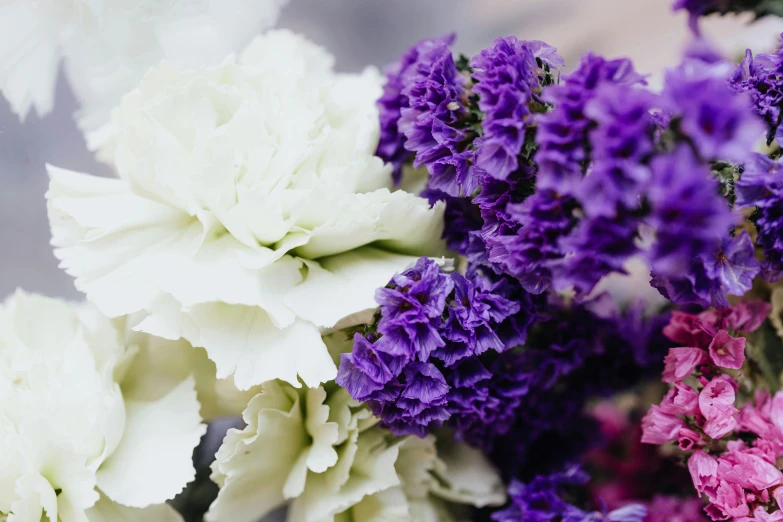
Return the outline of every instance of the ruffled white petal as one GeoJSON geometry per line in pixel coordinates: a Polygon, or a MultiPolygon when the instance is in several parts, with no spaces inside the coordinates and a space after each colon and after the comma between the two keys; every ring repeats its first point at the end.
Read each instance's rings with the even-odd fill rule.
{"type": "Polygon", "coordinates": [[[152,402],[130,401],[126,403],[126,427],[123,438],[118,448],[101,467],[97,473],[98,486],[111,500],[132,507],[143,507],[164,502],[172,498],[183,489],[184,485],[193,480],[195,473],[191,459],[193,450],[198,444],[206,429],[198,413],[199,405],[196,399],[195,384],[193,378],[188,378],[160,400],[152,402]]]}
{"type": "Polygon", "coordinates": [[[128,507],[115,502],[102,495],[96,504],[86,512],[88,522],[182,522],[183,518],[174,508],[167,504],[159,504],[141,508],[128,507]]]}
{"type": "Polygon", "coordinates": [[[431,490],[434,495],[451,502],[468,504],[480,507],[501,505],[506,501],[505,486],[497,471],[487,459],[481,451],[466,444],[460,443],[445,443],[438,447],[438,456],[440,460],[437,471],[439,479],[432,484],[431,490]]]}
{"type": "Polygon", "coordinates": [[[377,307],[374,297],[376,289],[385,286],[394,274],[403,270],[416,261],[416,257],[393,253],[370,247],[366,247],[316,261],[304,261],[308,270],[303,282],[288,292],[284,302],[300,317],[322,327],[330,328],[342,319],[354,314],[377,307]]]}
{"type": "Polygon", "coordinates": [[[218,496],[204,518],[211,522],[255,522],[284,502],[283,483],[288,477],[293,464],[307,445],[307,435],[304,428],[299,394],[289,386],[272,381],[265,384],[263,392],[252,399],[242,416],[247,425],[244,430],[229,430],[212,466],[212,478],[221,488],[218,496]]]}
{"type": "Polygon", "coordinates": [[[0,32],[3,36],[4,43],[0,52],[0,90],[14,111],[23,121],[33,107],[40,117],[52,110],[57,75],[61,54],[60,44],[67,35],[63,26],[71,22],[67,6],[55,0],[6,0],[0,7],[0,32]]]}

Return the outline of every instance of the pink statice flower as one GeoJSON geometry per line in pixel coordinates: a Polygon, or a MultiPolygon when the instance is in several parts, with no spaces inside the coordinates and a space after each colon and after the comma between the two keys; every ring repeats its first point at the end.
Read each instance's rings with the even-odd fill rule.
{"type": "Polygon", "coordinates": [[[684,421],[677,416],[665,413],[660,406],[653,405],[642,420],[642,442],[652,444],[663,444],[677,439],[679,435],[680,429],[687,427],[684,421]]]}
{"type": "Polygon", "coordinates": [[[744,353],[746,340],[744,337],[735,338],[728,334],[727,330],[719,330],[708,347],[710,357],[713,363],[719,367],[733,369],[740,369],[745,359],[744,353]]]}
{"type": "Polygon", "coordinates": [[[665,367],[662,378],[663,382],[672,383],[683,380],[687,377],[701,364],[707,362],[707,354],[703,349],[692,347],[681,347],[677,348],[671,348],[664,360],[665,367]]]}
{"type": "Polygon", "coordinates": [[[677,382],[669,391],[660,404],[661,410],[668,414],[677,415],[693,415],[699,412],[699,394],[690,386],[681,382],[677,382]]]}

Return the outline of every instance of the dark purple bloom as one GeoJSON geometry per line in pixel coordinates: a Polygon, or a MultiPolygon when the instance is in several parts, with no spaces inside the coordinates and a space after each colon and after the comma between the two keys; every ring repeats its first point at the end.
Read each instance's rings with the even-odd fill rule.
{"type": "Polygon", "coordinates": [[[448,276],[442,273],[438,264],[426,258],[420,258],[414,267],[394,276],[389,285],[376,291],[376,300],[381,308],[382,318],[378,325],[378,330],[383,336],[378,342],[377,349],[391,355],[407,357],[411,361],[417,354],[422,361],[426,361],[432,351],[445,344],[439,333],[441,320],[446,304],[446,298],[453,288],[453,282],[448,276]]]}
{"type": "Polygon", "coordinates": [[[656,240],[650,253],[650,262],[654,272],[662,276],[679,276],[687,271],[693,259],[701,254],[713,252],[715,241],[726,234],[736,221],[728,204],[719,193],[717,184],[708,168],[698,161],[688,147],[681,146],[671,153],[655,158],[652,163],[653,179],[646,195],[652,211],[646,222],[655,230],[656,240]]]}
{"type": "Polygon", "coordinates": [[[774,282],[780,279],[783,274],[783,173],[781,169],[779,160],[773,160],[761,154],[754,154],[751,160],[747,163],[739,181],[735,185],[737,199],[736,204],[740,208],[756,207],[754,220],[758,233],[756,243],[764,249],[765,259],[762,264],[762,275],[767,281],[774,282]]]}
{"type": "Polygon", "coordinates": [[[515,235],[486,237],[490,262],[501,266],[505,272],[519,279],[526,291],[536,294],[540,294],[550,287],[552,278],[551,262],[562,258],[564,254],[559,242],[573,230],[575,222],[572,212],[576,205],[573,199],[559,196],[552,190],[540,190],[520,204],[510,205],[506,208],[520,225],[515,235]]]}
{"type": "Polygon", "coordinates": [[[566,76],[561,84],[548,87],[542,96],[545,101],[553,105],[554,109],[538,118],[539,125],[536,137],[539,150],[535,158],[539,165],[538,189],[551,188],[563,193],[568,193],[581,177],[588,160],[588,134],[592,124],[590,118],[584,113],[588,103],[595,95],[598,89],[608,83],[623,85],[631,85],[644,82],[643,77],[634,71],[631,62],[625,59],[608,61],[601,57],[588,53],[582,57],[577,70],[566,76]]]}
{"type": "Polygon", "coordinates": [[[478,106],[484,114],[483,127],[483,136],[476,141],[477,150],[475,164],[478,169],[494,178],[505,179],[519,167],[517,158],[525,141],[525,132],[532,122],[532,113],[529,107],[531,101],[538,98],[543,72],[538,72],[543,66],[558,70],[564,63],[555,49],[541,42],[525,42],[512,36],[496,39],[490,47],[483,50],[472,59],[473,77],[476,82],[472,91],[479,96],[478,106]],[[537,63],[537,56],[542,64],[537,63]]]}
{"type": "Polygon", "coordinates": [[[513,420],[515,402],[521,393],[515,380],[513,370],[499,354],[524,342],[527,330],[537,316],[541,303],[524,292],[516,281],[496,274],[487,275],[480,269],[471,270],[467,276],[443,273],[437,263],[422,257],[414,267],[394,276],[388,285],[375,293],[380,307],[380,317],[365,336],[356,333],[352,353],[342,355],[336,381],[355,399],[365,401],[384,424],[397,434],[423,435],[453,417],[452,425],[460,438],[490,447],[495,437],[506,432],[513,420]],[[492,355],[485,361],[479,357],[483,354],[492,355]]]}
{"type": "Polygon", "coordinates": [[[729,83],[736,92],[746,92],[750,94],[754,112],[764,120],[768,129],[768,144],[777,139],[779,144],[783,144],[783,140],[779,134],[781,110],[783,103],[783,55],[780,50],[775,54],[759,54],[754,58],[751,51],[747,49],[745,57],[736,69],[729,83]]]}
{"type": "Polygon", "coordinates": [[[758,119],[752,112],[750,101],[744,94],[735,92],[728,83],[729,70],[726,62],[714,62],[714,58],[704,61],[702,52],[698,58],[686,58],[680,66],[666,73],[663,95],[670,111],[677,114],[679,119],[679,130],[690,138],[701,159],[706,161],[723,160],[742,162],[748,158],[755,143],[764,131],[758,119]]]}
{"type": "Polygon", "coordinates": [[[572,287],[580,296],[589,294],[601,278],[613,272],[625,273],[624,263],[639,250],[634,243],[639,220],[628,214],[624,213],[612,219],[602,217],[582,220],[570,235],[561,240],[559,247],[569,255],[558,262],[552,264],[552,271],[554,275],[554,287],[560,291],[572,287]]]}
{"type": "Polygon", "coordinates": [[[424,39],[411,48],[396,62],[390,65],[386,70],[386,82],[383,93],[378,102],[381,131],[377,155],[394,166],[394,177],[395,183],[399,183],[403,164],[413,158],[413,153],[404,147],[405,137],[398,125],[402,109],[410,107],[410,101],[405,91],[406,87],[414,82],[432,65],[432,61],[437,54],[434,50],[442,49],[451,45],[456,36],[452,34],[436,39],[424,39]]]}
{"type": "Polygon", "coordinates": [[[511,504],[506,508],[493,514],[491,519],[495,522],[545,522],[560,521],[562,517],[571,506],[564,501],[561,497],[566,488],[584,485],[590,479],[579,467],[572,466],[563,472],[537,476],[526,484],[514,479],[509,487],[508,492],[511,504]]]}
{"type": "Polygon", "coordinates": [[[684,276],[665,277],[654,273],[651,283],[665,297],[678,304],[694,304],[724,308],[729,306],[726,294],[742,295],[751,288],[753,279],[760,270],[760,266],[754,255],[753,243],[746,231],[733,238],[724,236],[719,242],[718,247],[709,252],[703,253],[694,258],[684,276]]]}

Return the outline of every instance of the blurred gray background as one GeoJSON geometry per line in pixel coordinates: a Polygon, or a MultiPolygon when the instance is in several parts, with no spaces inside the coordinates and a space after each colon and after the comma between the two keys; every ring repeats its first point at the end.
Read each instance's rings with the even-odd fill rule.
{"type": "MultiPolygon", "coordinates": [[[[488,45],[494,37],[512,35],[525,39],[541,39],[559,48],[571,67],[584,51],[590,50],[611,56],[630,56],[640,71],[658,74],[662,68],[675,63],[688,38],[684,14],[671,14],[669,0],[459,0],[290,0],[278,25],[303,33],[328,48],[336,55],[338,69],[355,72],[368,64],[381,66],[397,58],[406,48],[419,39],[455,31],[458,35],[457,51],[473,53],[488,45]]],[[[0,97],[0,298],[19,287],[55,296],[78,297],[70,279],[58,269],[50,248],[44,198],[47,182],[44,166],[47,162],[65,168],[98,174],[112,175],[107,167],[97,164],[87,150],[71,116],[79,105],[61,76],[54,111],[42,119],[32,113],[22,125],[0,97]]],[[[726,52],[737,54],[747,45],[759,50],[772,49],[782,28],[780,20],[766,20],[751,27],[743,19],[711,19],[706,30],[726,52]]]]}

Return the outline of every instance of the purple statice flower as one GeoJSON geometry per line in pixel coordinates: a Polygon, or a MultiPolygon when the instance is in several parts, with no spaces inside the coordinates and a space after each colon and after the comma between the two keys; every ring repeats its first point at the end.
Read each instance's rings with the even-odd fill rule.
{"type": "Polygon", "coordinates": [[[587,217],[600,217],[613,218],[625,211],[638,208],[640,196],[652,176],[647,162],[655,151],[654,136],[656,128],[651,111],[656,107],[657,97],[648,91],[631,86],[608,83],[602,87],[585,106],[584,114],[592,120],[594,127],[588,134],[591,146],[592,164],[587,175],[579,186],[577,197],[587,217]]]}
{"type": "Polygon", "coordinates": [[[520,225],[515,235],[491,236],[486,238],[490,262],[502,267],[503,271],[519,279],[526,291],[535,294],[539,294],[550,288],[552,281],[551,263],[562,258],[564,254],[559,241],[573,230],[575,223],[573,212],[577,203],[570,197],[562,197],[552,190],[540,190],[520,204],[507,205],[507,210],[520,225]]]}
{"type": "Polygon", "coordinates": [[[564,501],[561,497],[566,489],[582,486],[588,482],[589,478],[579,467],[571,466],[564,471],[545,475],[538,475],[526,484],[518,480],[513,480],[507,492],[511,503],[504,509],[493,513],[491,519],[495,522],[559,522],[563,516],[572,506],[564,501]]]}
{"type": "Polygon", "coordinates": [[[468,147],[474,135],[464,127],[464,118],[468,116],[466,78],[457,70],[450,47],[455,37],[452,35],[435,40],[425,40],[415,47],[416,59],[402,76],[401,96],[405,99],[400,108],[400,116],[397,121],[398,133],[405,135],[404,148],[414,154],[413,167],[426,166],[430,176],[428,188],[452,196],[458,196],[463,192],[467,195],[477,188],[477,183],[470,173],[469,165],[472,161],[473,152],[468,147]]]}
{"type": "Polygon", "coordinates": [[[755,259],[753,244],[747,232],[743,232],[734,237],[725,236],[717,241],[718,246],[711,251],[702,253],[694,258],[684,275],[666,277],[653,272],[651,283],[665,297],[677,304],[695,304],[703,306],[713,306],[720,309],[727,308],[729,304],[726,294],[742,295],[751,288],[753,278],[760,272],[760,263],[755,259]]]}
{"type": "Polygon", "coordinates": [[[448,397],[450,415],[449,424],[455,431],[457,439],[464,441],[487,452],[491,451],[497,438],[508,434],[516,418],[516,411],[521,401],[521,397],[528,392],[527,373],[517,364],[518,354],[507,352],[498,356],[488,367],[478,356],[472,356],[462,360],[451,369],[447,379],[451,387],[448,397]]]}
{"type": "Polygon", "coordinates": [[[507,179],[519,166],[518,158],[526,137],[526,130],[531,126],[533,117],[529,104],[538,99],[544,74],[538,71],[543,67],[556,71],[564,66],[564,62],[555,49],[539,41],[521,41],[512,36],[496,39],[489,48],[483,50],[471,60],[474,81],[473,92],[479,96],[478,107],[485,115],[482,123],[483,135],[475,141],[476,149],[475,166],[479,171],[501,180],[507,179]]]}
{"type": "Polygon", "coordinates": [[[783,131],[778,132],[781,118],[781,108],[783,104],[783,51],[779,50],[776,54],[760,54],[755,57],[748,48],[744,60],[738,65],[730,80],[730,85],[737,92],[750,94],[754,112],[764,120],[768,129],[768,144],[774,140],[783,145],[783,131]]]}
{"type": "Polygon", "coordinates": [[[706,253],[713,253],[716,239],[726,235],[735,222],[735,217],[728,204],[719,193],[718,186],[709,169],[696,159],[689,147],[682,145],[669,154],[656,157],[651,164],[653,174],[652,181],[646,195],[651,210],[646,222],[655,231],[656,239],[648,256],[653,272],[665,277],[676,277],[686,273],[694,258],[706,253]]]}
{"type": "Polygon", "coordinates": [[[376,300],[380,306],[380,316],[373,328],[365,329],[366,335],[355,334],[352,353],[342,354],[336,382],[347,390],[354,399],[365,402],[394,433],[423,435],[453,417],[457,436],[474,441],[489,444],[511,424],[515,397],[522,392],[515,391],[512,377],[506,374],[508,368],[497,355],[524,342],[527,330],[536,316],[537,299],[527,296],[515,280],[473,269],[468,276],[443,273],[437,263],[422,257],[412,268],[394,276],[388,285],[376,292],[376,300]]]}
{"type": "Polygon", "coordinates": [[[376,290],[376,301],[380,306],[382,317],[378,325],[378,332],[383,336],[378,342],[378,349],[392,355],[412,360],[416,357],[425,362],[432,351],[446,345],[440,334],[441,317],[445,309],[447,297],[453,288],[453,280],[447,275],[442,273],[437,263],[426,258],[420,258],[414,267],[394,276],[387,287],[376,290]]]}
{"type": "Polygon", "coordinates": [[[551,264],[555,289],[564,290],[571,287],[580,295],[588,295],[601,278],[613,272],[625,273],[624,264],[630,257],[638,252],[635,241],[639,220],[629,213],[621,213],[612,218],[601,217],[584,219],[576,226],[572,233],[560,241],[560,248],[569,255],[551,264]]]}
{"type": "Polygon", "coordinates": [[[641,307],[634,306],[621,315],[611,302],[602,299],[564,308],[553,304],[541,314],[547,316],[530,331],[524,350],[519,353],[514,363],[514,381],[519,389],[526,388],[527,392],[520,396],[514,423],[506,436],[499,437],[494,444],[491,458],[505,476],[513,477],[532,470],[545,470],[575,456],[597,442],[593,429],[595,423],[585,415],[585,405],[591,398],[608,396],[634,385],[646,376],[661,371],[663,358],[671,344],[661,333],[661,325],[669,321],[665,318],[644,318],[641,307]],[[612,305],[615,310],[609,310],[606,305],[612,305]]]}
{"type": "Polygon", "coordinates": [[[561,521],[564,522],[643,522],[647,514],[647,508],[639,504],[630,504],[607,513],[605,510],[601,512],[585,512],[573,506],[568,506],[561,521]]]}
{"type": "Polygon", "coordinates": [[[762,264],[762,275],[767,281],[774,282],[779,280],[783,274],[783,174],[779,161],[760,154],[754,154],[750,161],[745,164],[745,168],[740,179],[735,185],[735,190],[737,198],[736,205],[741,208],[755,207],[756,211],[753,218],[758,232],[756,243],[763,248],[765,258],[762,264]]]}
{"type": "Polygon", "coordinates": [[[678,130],[688,138],[702,161],[724,160],[742,162],[748,158],[756,142],[763,133],[763,127],[757,116],[751,111],[750,99],[744,94],[732,89],[728,81],[731,71],[729,64],[719,59],[700,39],[690,49],[682,64],[666,73],[662,95],[668,110],[678,115],[678,130]]]}
{"type": "Polygon", "coordinates": [[[406,137],[399,126],[402,110],[410,107],[410,100],[405,89],[417,81],[433,67],[433,61],[437,59],[438,53],[449,47],[455,39],[455,35],[451,34],[439,38],[422,40],[412,47],[396,62],[385,69],[386,79],[382,96],[378,101],[381,131],[379,143],[376,154],[385,161],[391,163],[394,168],[393,175],[395,183],[400,183],[403,164],[414,157],[413,152],[405,148],[406,137]]]}
{"type": "Polygon", "coordinates": [[[445,365],[451,366],[463,358],[473,355],[479,355],[490,349],[501,353],[506,347],[492,327],[520,311],[520,305],[496,294],[485,291],[457,272],[451,275],[455,292],[448,303],[448,317],[445,321],[441,330],[441,335],[446,341],[443,346],[433,351],[431,355],[443,361],[445,365]]]}
{"type": "Polygon", "coordinates": [[[576,70],[563,78],[561,84],[551,86],[545,90],[542,96],[545,101],[554,106],[553,110],[538,117],[538,127],[536,138],[539,150],[535,158],[539,165],[539,173],[537,183],[539,189],[550,188],[566,194],[581,177],[589,159],[588,133],[593,123],[585,113],[586,106],[600,88],[608,83],[628,85],[644,82],[643,77],[634,71],[630,60],[622,59],[609,61],[590,52],[583,56],[576,70]]]}

